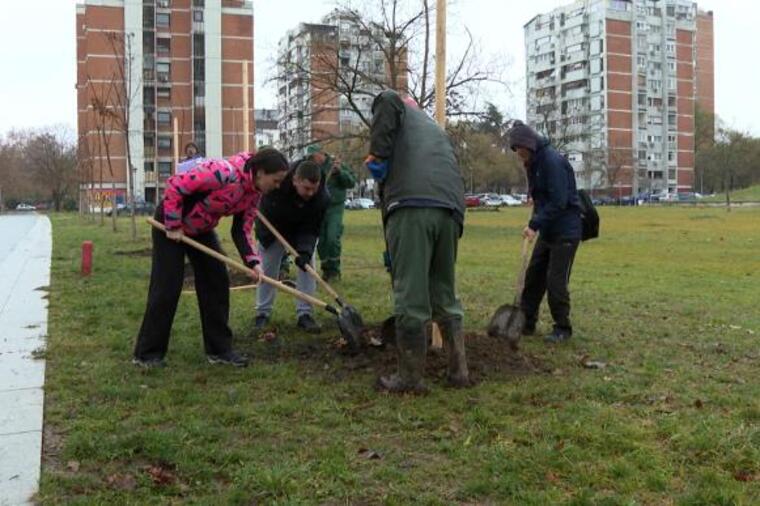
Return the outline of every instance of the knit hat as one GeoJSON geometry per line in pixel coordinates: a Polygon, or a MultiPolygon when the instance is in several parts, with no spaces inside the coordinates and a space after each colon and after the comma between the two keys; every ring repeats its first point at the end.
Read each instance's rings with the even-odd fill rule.
{"type": "Polygon", "coordinates": [[[541,138],[533,129],[519,120],[515,120],[512,127],[508,130],[509,144],[512,151],[516,151],[517,147],[523,147],[535,152],[537,150],[539,142],[541,138]]]}

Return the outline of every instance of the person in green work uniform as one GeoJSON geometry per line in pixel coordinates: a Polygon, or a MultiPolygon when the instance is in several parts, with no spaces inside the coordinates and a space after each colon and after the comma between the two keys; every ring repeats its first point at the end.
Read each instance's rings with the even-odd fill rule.
{"type": "Polygon", "coordinates": [[[346,191],[354,187],[356,183],[356,178],[347,165],[342,163],[325,152],[319,144],[314,144],[307,149],[308,158],[319,166],[328,191],[330,195],[330,204],[326,212],[321,228],[317,249],[321,264],[322,276],[328,282],[340,279],[341,247],[341,239],[343,232],[343,217],[346,195],[346,191]]]}
{"type": "Polygon", "coordinates": [[[426,322],[432,319],[440,327],[448,358],[447,380],[452,387],[464,387],[470,385],[465,353],[463,330],[463,309],[455,290],[455,266],[459,238],[463,232],[464,210],[464,184],[451,142],[447,134],[409,98],[403,99],[395,91],[386,90],[375,97],[372,107],[373,117],[370,132],[370,154],[364,163],[375,180],[379,182],[385,235],[390,257],[398,364],[398,373],[378,378],[377,385],[378,390],[399,393],[423,393],[427,391],[422,379],[428,344],[425,328],[426,322]]]}

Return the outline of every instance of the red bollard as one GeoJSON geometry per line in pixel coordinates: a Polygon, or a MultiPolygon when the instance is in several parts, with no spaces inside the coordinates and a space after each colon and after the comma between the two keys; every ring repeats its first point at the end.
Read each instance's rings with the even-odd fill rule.
{"type": "Polygon", "coordinates": [[[90,241],[84,241],[82,244],[81,274],[83,276],[90,276],[92,269],[92,265],[93,243],[90,241]]]}

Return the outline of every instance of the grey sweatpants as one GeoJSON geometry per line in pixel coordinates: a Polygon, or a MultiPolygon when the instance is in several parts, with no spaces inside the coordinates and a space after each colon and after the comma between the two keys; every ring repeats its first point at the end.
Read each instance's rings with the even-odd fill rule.
{"type": "MultiPolygon", "coordinates": [[[[284,247],[280,243],[275,241],[267,248],[261,247],[260,251],[262,256],[262,268],[265,275],[271,278],[277,279],[279,274],[282,257],[285,253],[284,247]]],[[[277,289],[265,283],[261,283],[256,292],[256,316],[260,315],[271,316],[277,289]]],[[[296,287],[298,290],[311,295],[315,292],[316,286],[316,281],[310,274],[296,267],[297,274],[296,287]]],[[[302,301],[298,300],[296,306],[296,316],[299,317],[303,315],[312,313],[312,306],[302,301]]],[[[315,266],[314,256],[312,256],[311,267],[315,266]]]]}

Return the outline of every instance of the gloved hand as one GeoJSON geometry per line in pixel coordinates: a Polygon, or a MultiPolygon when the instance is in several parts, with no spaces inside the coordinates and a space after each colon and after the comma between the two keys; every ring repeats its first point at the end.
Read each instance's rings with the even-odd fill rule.
{"type": "Polygon", "coordinates": [[[298,256],[294,260],[295,263],[302,271],[307,272],[307,265],[309,265],[311,261],[311,254],[309,253],[300,252],[298,256]]]}
{"type": "Polygon", "coordinates": [[[390,273],[392,269],[391,257],[389,251],[385,250],[383,253],[383,263],[385,267],[387,272],[390,273]]]}
{"type": "Polygon", "coordinates": [[[264,274],[260,264],[259,260],[250,260],[252,261],[246,262],[246,266],[254,271],[251,275],[254,282],[258,283],[260,280],[260,276],[264,274]]]}
{"type": "Polygon", "coordinates": [[[374,155],[370,155],[364,161],[365,165],[372,175],[372,176],[376,181],[381,182],[386,178],[388,170],[389,165],[388,160],[385,160],[374,157],[374,155]]]}

